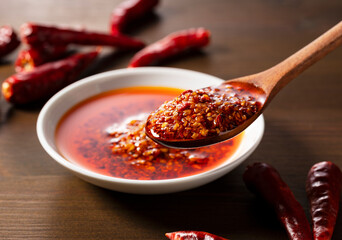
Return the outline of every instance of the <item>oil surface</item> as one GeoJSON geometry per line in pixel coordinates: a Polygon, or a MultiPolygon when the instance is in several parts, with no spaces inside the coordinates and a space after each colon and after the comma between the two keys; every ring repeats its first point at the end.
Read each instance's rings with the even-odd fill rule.
{"type": "MultiPolygon", "coordinates": [[[[242,137],[241,135],[227,141],[211,146],[188,150],[174,150],[161,148],[161,146],[154,146],[169,154],[161,153],[153,156],[146,154],[135,154],[138,150],[137,141],[134,142],[135,146],[132,151],[124,150],[119,154],[113,150],[118,143],[109,132],[116,131],[116,126],[123,126],[132,120],[140,120],[156,109],[164,102],[172,99],[180,94],[183,90],[179,89],[162,87],[132,87],[106,92],[88,99],[75,106],[66,113],[60,121],[56,130],[56,140],[57,146],[61,154],[68,160],[96,173],[120,178],[150,180],[177,178],[197,174],[214,168],[222,164],[228,157],[234,153],[238,146],[242,137]]],[[[117,131],[122,131],[122,129],[117,129],[117,131]]]]}

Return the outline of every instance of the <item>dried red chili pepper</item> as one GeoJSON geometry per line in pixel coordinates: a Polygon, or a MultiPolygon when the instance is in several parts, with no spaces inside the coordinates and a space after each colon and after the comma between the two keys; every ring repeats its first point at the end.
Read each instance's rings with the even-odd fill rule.
{"type": "Polygon", "coordinates": [[[127,0],[125,1],[124,1],[112,11],[110,18],[110,28],[111,34],[116,35],[120,35],[128,24],[140,18],[147,13],[151,11],[158,5],[159,1],[160,0],[127,0]]]}
{"type": "Polygon", "coordinates": [[[25,104],[40,100],[49,97],[67,85],[77,80],[82,71],[97,57],[99,51],[91,51],[93,52],[85,53],[75,54],[65,59],[58,61],[44,64],[35,68],[31,71],[18,73],[13,75],[5,80],[2,85],[2,92],[6,100],[14,104],[25,104]]]}
{"type": "Polygon", "coordinates": [[[341,171],[338,166],[337,166],[331,162],[321,162],[314,165],[310,170],[308,174],[306,185],[306,189],[311,208],[311,214],[313,225],[313,234],[315,240],[327,240],[331,239],[336,221],[339,208],[339,203],[342,186],[342,175],[341,171]]]}
{"type": "Polygon", "coordinates": [[[28,49],[20,51],[17,58],[15,62],[15,68],[16,72],[26,71],[30,71],[31,70],[35,67],[39,66],[43,64],[51,61],[56,60],[66,54],[67,48],[65,45],[56,45],[42,44],[42,46],[38,47],[39,46],[32,48],[32,47],[28,49]]]}
{"type": "Polygon", "coordinates": [[[171,34],[160,40],[144,48],[134,55],[128,67],[137,67],[146,66],[150,65],[155,64],[163,60],[189,50],[199,49],[208,45],[210,38],[210,32],[203,28],[194,28],[176,32],[171,34]]]}
{"type": "Polygon", "coordinates": [[[286,229],[289,237],[289,239],[298,240],[312,240],[312,235],[309,222],[301,205],[295,198],[292,192],[287,185],[281,178],[278,172],[271,166],[265,163],[255,163],[252,165],[248,166],[243,176],[243,179],[248,189],[255,194],[261,197],[273,207],[279,219],[286,229]]]}
{"type": "Polygon", "coordinates": [[[164,234],[171,240],[229,240],[227,239],[210,233],[199,231],[179,231],[175,232],[169,233],[164,234]]]}
{"type": "Polygon", "coordinates": [[[15,32],[12,27],[8,26],[4,26],[0,27],[0,58],[1,58],[15,50],[20,44],[20,42],[15,32]]]}
{"type": "Polygon", "coordinates": [[[36,46],[43,43],[47,43],[53,45],[64,45],[73,44],[88,45],[105,46],[109,46],[116,47],[120,49],[131,50],[135,50],[143,48],[145,44],[139,40],[134,39],[123,35],[118,36],[114,36],[109,34],[94,32],[86,31],[82,31],[64,28],[53,26],[47,26],[30,23],[26,23],[21,26],[20,32],[22,39],[24,42],[32,46],[36,46]]]}

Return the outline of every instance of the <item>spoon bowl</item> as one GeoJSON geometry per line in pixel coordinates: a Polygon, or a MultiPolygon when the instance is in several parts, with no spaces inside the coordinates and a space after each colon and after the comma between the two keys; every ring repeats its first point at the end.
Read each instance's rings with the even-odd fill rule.
{"type": "MultiPolygon", "coordinates": [[[[148,127],[148,124],[150,124],[151,116],[149,116],[145,130],[146,134],[155,141],[165,146],[175,148],[193,148],[210,145],[232,138],[240,133],[246,129],[250,125],[261,115],[261,111],[257,111],[252,117],[248,119],[244,122],[233,129],[229,131],[221,132],[217,135],[199,138],[200,139],[193,139],[189,141],[189,139],[178,139],[174,140],[172,139],[164,140],[161,138],[148,127]]],[[[224,89],[228,88],[242,97],[252,96],[253,100],[259,105],[257,106],[263,106],[265,102],[266,96],[265,92],[261,89],[252,84],[239,82],[234,80],[230,81],[227,81],[213,87],[211,88],[218,89],[224,89]],[[240,90],[243,89],[243,92],[240,90]]]]}
{"type": "Polygon", "coordinates": [[[297,52],[273,67],[259,73],[226,81],[220,85],[197,90],[194,92],[185,92],[179,97],[163,105],[154,113],[150,115],[146,124],[146,134],[155,141],[168,147],[179,148],[191,148],[200,147],[217,143],[231,138],[240,133],[256,120],[279,91],[284,87],[292,80],[309,67],[342,44],[342,22],[339,23],[312,42],[297,52]],[[234,116],[237,111],[238,117],[244,116],[243,121],[239,121],[237,125],[234,118],[230,116],[231,108],[235,108],[237,104],[240,109],[243,109],[244,104],[235,102],[228,96],[233,94],[237,99],[245,99],[247,103],[251,98],[257,109],[251,114],[246,114],[240,110],[233,111],[234,116]],[[211,110],[196,113],[198,110],[197,105],[201,105],[203,110],[203,104],[207,104],[207,109],[213,109],[213,105],[217,102],[217,95],[221,96],[220,101],[219,110],[215,110],[216,119],[212,120],[211,110]],[[218,114],[225,124],[217,124],[218,114]],[[220,108],[225,104],[229,104],[230,108],[220,108]],[[210,100],[201,100],[204,95],[210,100]],[[200,116],[201,122],[195,119],[200,116]],[[187,99],[197,99],[192,102],[187,99]],[[226,112],[220,109],[228,109],[226,112]],[[199,129],[200,133],[195,132],[199,129]],[[208,131],[213,134],[207,134],[208,131]],[[171,128],[176,125],[175,129],[171,128]],[[202,94],[200,97],[196,96],[202,94]]]}

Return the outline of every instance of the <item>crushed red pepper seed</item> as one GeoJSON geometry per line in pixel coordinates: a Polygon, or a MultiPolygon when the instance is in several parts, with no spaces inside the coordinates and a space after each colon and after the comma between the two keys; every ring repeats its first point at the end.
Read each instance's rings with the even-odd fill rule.
{"type": "Polygon", "coordinates": [[[146,126],[154,137],[165,139],[200,139],[205,137],[218,135],[222,132],[230,130],[240,125],[255,114],[258,110],[259,105],[253,97],[240,94],[240,90],[236,89],[229,85],[214,88],[209,87],[193,91],[191,90],[184,91],[180,96],[170,101],[165,102],[161,107],[151,114],[146,126]]]}
{"type": "Polygon", "coordinates": [[[120,155],[126,157],[130,164],[135,165],[142,165],[144,164],[155,170],[152,162],[158,160],[170,166],[170,171],[178,160],[186,161],[193,166],[191,167],[202,169],[201,164],[206,164],[210,159],[210,154],[192,150],[181,150],[168,148],[156,143],[145,135],[144,128],[146,121],[140,120],[130,120],[125,126],[115,127],[109,134],[113,137],[111,142],[113,143],[112,152],[120,155]],[[166,162],[170,159],[174,160],[173,164],[166,162]]]}
{"type": "Polygon", "coordinates": [[[106,130],[111,138],[113,159],[121,159],[126,167],[121,169],[121,175],[125,178],[151,180],[177,178],[191,175],[202,172],[220,164],[227,154],[231,153],[236,141],[232,140],[221,143],[218,147],[208,147],[193,149],[178,149],[168,148],[153,141],[146,135],[145,130],[146,118],[143,120],[131,120],[120,125],[116,124],[106,130]],[[128,171],[127,165],[136,170],[134,171],[128,171]]]}
{"type": "MultiPolygon", "coordinates": [[[[176,149],[168,148],[157,143],[156,143],[147,136],[144,130],[146,122],[146,118],[142,118],[145,120],[139,119],[130,120],[119,125],[115,124],[106,130],[111,138],[111,140],[113,157],[117,157],[123,159],[124,162],[132,167],[136,168],[136,172],[140,179],[162,179],[175,178],[195,173],[199,173],[211,166],[215,166],[224,155],[230,152],[233,145],[233,140],[222,143],[218,149],[214,147],[209,147],[193,149],[176,149]]],[[[130,178],[132,178],[132,172],[130,172],[130,178]]]]}

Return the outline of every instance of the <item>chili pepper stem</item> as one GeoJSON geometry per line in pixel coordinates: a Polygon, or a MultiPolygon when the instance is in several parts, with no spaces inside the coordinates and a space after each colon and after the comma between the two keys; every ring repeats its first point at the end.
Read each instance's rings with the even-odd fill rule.
{"type": "Polygon", "coordinates": [[[2,85],[2,93],[5,99],[9,99],[12,94],[13,94],[11,85],[7,82],[4,82],[2,85]]]}

